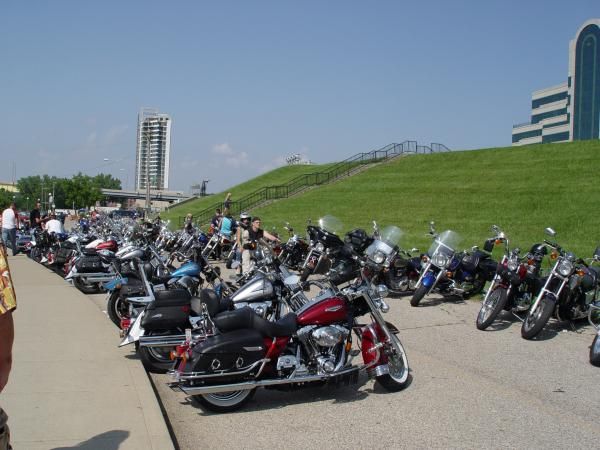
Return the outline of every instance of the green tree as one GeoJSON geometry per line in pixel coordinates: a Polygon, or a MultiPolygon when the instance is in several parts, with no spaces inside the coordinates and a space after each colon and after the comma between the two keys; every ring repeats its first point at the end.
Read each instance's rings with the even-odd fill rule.
{"type": "Polygon", "coordinates": [[[105,174],[101,173],[92,178],[94,185],[101,189],[121,189],[121,181],[109,174],[105,174]]]}

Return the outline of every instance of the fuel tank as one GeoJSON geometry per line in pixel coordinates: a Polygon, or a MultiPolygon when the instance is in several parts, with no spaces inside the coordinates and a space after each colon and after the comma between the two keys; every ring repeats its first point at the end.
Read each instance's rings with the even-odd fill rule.
{"type": "Polygon", "coordinates": [[[296,312],[297,316],[297,322],[299,326],[314,325],[328,325],[346,320],[348,315],[348,308],[344,299],[340,297],[330,297],[314,302],[308,303],[296,312]]]}
{"type": "Polygon", "coordinates": [[[268,299],[272,296],[274,291],[272,283],[267,279],[261,276],[258,276],[253,278],[235,292],[231,298],[233,303],[246,302],[254,300],[264,300],[268,299]]]}
{"type": "Polygon", "coordinates": [[[200,274],[200,267],[197,263],[190,261],[180,267],[171,274],[172,277],[181,277],[185,276],[196,277],[200,274]]]}
{"type": "Polygon", "coordinates": [[[114,240],[107,240],[109,241],[102,242],[97,245],[96,248],[98,250],[106,249],[111,251],[116,252],[118,248],[118,243],[114,240]]]}

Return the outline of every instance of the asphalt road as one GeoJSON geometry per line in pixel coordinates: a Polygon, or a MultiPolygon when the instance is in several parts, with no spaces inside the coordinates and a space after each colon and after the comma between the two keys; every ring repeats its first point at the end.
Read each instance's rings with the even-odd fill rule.
{"type": "MultiPolygon", "coordinates": [[[[337,388],[317,387],[288,392],[261,389],[243,410],[225,415],[212,414],[203,410],[197,402],[180,392],[174,392],[166,385],[168,378],[164,375],[151,375],[162,402],[180,449],[220,448],[515,448],[598,448],[600,440],[600,370],[588,364],[588,353],[594,334],[591,328],[582,323],[574,330],[567,324],[551,323],[537,341],[525,341],[520,336],[520,321],[505,314],[503,321],[483,332],[476,329],[474,322],[480,302],[423,301],[421,307],[411,308],[407,298],[389,299],[391,308],[385,319],[397,325],[410,362],[412,382],[404,391],[390,394],[363,375],[356,386],[337,388]]],[[[105,306],[104,295],[91,296],[100,307],[105,306]]]]}

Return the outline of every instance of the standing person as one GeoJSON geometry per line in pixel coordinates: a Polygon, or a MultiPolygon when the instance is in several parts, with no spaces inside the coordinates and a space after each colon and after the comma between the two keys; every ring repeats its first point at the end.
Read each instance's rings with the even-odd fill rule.
{"type": "Polygon", "coordinates": [[[223,216],[220,222],[220,225],[218,231],[220,235],[220,240],[215,251],[215,258],[220,260],[221,256],[222,244],[223,239],[232,240],[232,236],[235,230],[236,224],[228,209],[223,210],[223,216]]]}
{"type": "Polygon", "coordinates": [[[239,272],[242,273],[242,265],[241,267],[243,245],[242,244],[242,235],[244,231],[249,229],[251,217],[248,213],[244,212],[240,213],[240,218],[238,222],[238,226],[236,230],[236,246],[235,261],[237,261],[239,265],[239,272]]]}
{"type": "Polygon", "coordinates": [[[41,220],[41,212],[40,214],[41,202],[37,201],[33,210],[31,210],[30,215],[30,227],[32,231],[41,228],[42,225],[41,220]]]}
{"type": "Polygon", "coordinates": [[[260,239],[264,238],[270,241],[279,242],[279,239],[268,232],[260,228],[261,221],[260,217],[253,217],[251,225],[247,230],[242,231],[241,235],[242,249],[243,247],[242,256],[242,272],[246,273],[252,270],[253,264],[251,260],[252,252],[256,249],[257,243],[260,239]]]}
{"type": "Polygon", "coordinates": [[[209,233],[211,235],[215,232],[219,230],[222,217],[221,209],[217,208],[215,211],[215,214],[211,220],[211,223],[209,233]]]}
{"type": "Polygon", "coordinates": [[[227,193],[223,206],[223,209],[226,210],[230,210],[231,208],[231,202],[232,204],[231,197],[232,195],[230,191],[229,193],[227,193]]]}
{"type": "Polygon", "coordinates": [[[10,243],[13,255],[14,256],[19,253],[17,248],[16,241],[16,232],[19,224],[18,217],[16,210],[16,205],[13,201],[9,207],[4,210],[2,214],[2,241],[8,246],[9,241],[10,243]]]}
{"type": "MultiPolygon", "coordinates": [[[[12,349],[14,338],[14,326],[12,314],[16,307],[16,297],[11,279],[6,249],[4,245],[0,242],[0,392],[2,392],[8,381],[9,376],[12,364],[12,349]]],[[[0,450],[12,449],[10,443],[10,432],[7,422],[9,417],[0,406],[0,450]]]]}
{"type": "Polygon", "coordinates": [[[184,228],[183,228],[186,233],[191,234],[194,232],[193,219],[193,215],[190,213],[188,213],[185,219],[184,228]]]}

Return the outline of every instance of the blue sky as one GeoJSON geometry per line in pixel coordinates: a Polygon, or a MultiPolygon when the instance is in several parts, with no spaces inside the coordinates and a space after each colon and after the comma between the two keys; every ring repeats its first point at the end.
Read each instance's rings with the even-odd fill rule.
{"type": "Polygon", "coordinates": [[[201,179],[210,179],[209,191],[219,191],[280,165],[289,154],[298,153],[315,162],[330,162],[408,139],[423,143],[440,142],[455,150],[510,145],[512,124],[528,121],[531,91],[567,81],[569,43],[584,20],[600,16],[598,0],[548,1],[310,1],[95,1],[6,1],[0,11],[0,52],[3,64],[0,73],[0,180],[11,181],[11,162],[16,164],[17,178],[42,173],[66,177],[80,170],[91,175],[103,171],[133,185],[137,115],[141,107],[155,107],[173,117],[170,189],[186,190],[201,179]]]}

